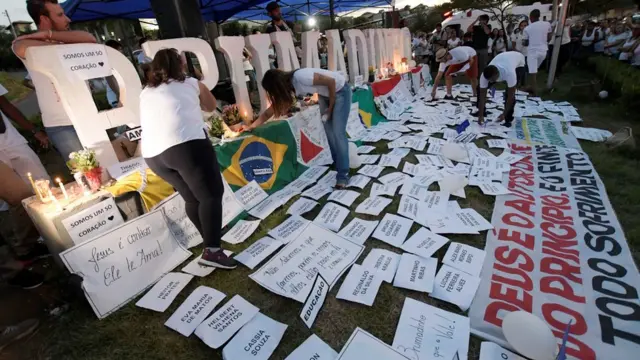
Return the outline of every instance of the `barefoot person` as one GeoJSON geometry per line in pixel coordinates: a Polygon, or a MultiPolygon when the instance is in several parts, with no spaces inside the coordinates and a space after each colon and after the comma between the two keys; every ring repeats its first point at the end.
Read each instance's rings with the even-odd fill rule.
{"type": "Polygon", "coordinates": [[[273,69],[267,71],[262,81],[262,85],[269,97],[271,106],[260,115],[253,124],[244,129],[251,130],[259,126],[273,116],[280,116],[287,113],[293,102],[294,95],[302,96],[315,93],[319,94],[319,103],[323,118],[324,126],[332,156],[336,164],[337,176],[336,188],[345,188],[348,182],[349,165],[348,142],[346,132],[346,127],[351,105],[351,89],[346,83],[345,77],[341,73],[320,69],[305,68],[289,72],[273,69]]]}
{"type": "Polygon", "coordinates": [[[186,60],[174,49],[162,49],[156,54],[151,64],[150,76],[147,80],[147,85],[140,95],[140,117],[142,133],[141,146],[142,155],[149,167],[178,191],[185,201],[186,214],[203,237],[205,249],[198,263],[202,265],[230,269],[236,268],[237,263],[221,250],[222,204],[224,189],[219,167],[215,152],[203,129],[204,125],[200,109],[211,113],[216,107],[216,100],[205,85],[193,78],[186,77],[186,60]]]}
{"type": "Polygon", "coordinates": [[[470,67],[464,72],[470,81],[472,86],[473,96],[477,96],[476,92],[478,72],[478,64],[476,51],[473,48],[465,46],[459,46],[450,50],[442,48],[437,51],[436,56],[436,61],[440,63],[438,73],[434,81],[432,93],[432,99],[436,98],[436,92],[439,82],[443,75],[445,76],[446,89],[447,93],[444,99],[453,99],[452,92],[452,74],[459,72],[467,63],[470,67]]]}
{"type": "Polygon", "coordinates": [[[530,14],[531,23],[523,30],[524,40],[523,45],[527,46],[527,58],[526,58],[531,84],[529,91],[535,96],[537,89],[537,72],[540,66],[546,58],[548,50],[548,44],[552,37],[552,31],[550,23],[544,21],[540,21],[540,10],[534,9],[530,14]]]}
{"type": "Polygon", "coordinates": [[[508,88],[505,93],[505,101],[503,114],[498,117],[497,121],[505,121],[504,126],[510,127],[513,120],[514,107],[515,103],[515,95],[517,83],[517,69],[525,66],[525,57],[520,52],[510,51],[498,55],[488,64],[480,78],[480,90],[478,100],[478,122],[483,125],[484,120],[487,91],[488,87],[498,82],[505,82],[508,88]]]}

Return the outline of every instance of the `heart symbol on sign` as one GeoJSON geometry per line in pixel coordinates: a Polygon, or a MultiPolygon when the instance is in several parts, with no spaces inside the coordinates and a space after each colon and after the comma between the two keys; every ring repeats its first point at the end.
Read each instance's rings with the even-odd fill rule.
{"type": "Polygon", "coordinates": [[[101,67],[105,64],[102,62],[98,62],[98,66],[99,64],[101,67]]]}
{"type": "Polygon", "coordinates": [[[112,221],[114,218],[114,216],[110,216],[109,215],[108,220],[112,221]]]}

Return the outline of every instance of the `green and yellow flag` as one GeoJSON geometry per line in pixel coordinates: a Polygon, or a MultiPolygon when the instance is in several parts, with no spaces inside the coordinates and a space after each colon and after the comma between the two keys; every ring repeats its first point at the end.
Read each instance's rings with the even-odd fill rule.
{"type": "Polygon", "coordinates": [[[388,121],[377,111],[373,98],[373,93],[371,88],[366,89],[358,88],[353,94],[352,99],[353,103],[358,102],[359,106],[359,111],[360,119],[364,125],[368,128],[377,124],[380,122],[384,122],[388,121]]]}
{"type": "Polygon", "coordinates": [[[268,193],[272,193],[282,188],[290,182],[294,180],[308,168],[298,162],[296,142],[287,121],[275,121],[262,126],[247,134],[239,139],[216,147],[216,153],[223,175],[234,191],[254,180],[268,193]]]}

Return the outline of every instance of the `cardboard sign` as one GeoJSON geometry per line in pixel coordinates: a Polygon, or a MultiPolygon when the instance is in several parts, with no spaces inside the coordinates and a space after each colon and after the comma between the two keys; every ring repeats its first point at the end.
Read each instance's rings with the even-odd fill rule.
{"type": "Polygon", "coordinates": [[[318,272],[312,288],[305,302],[300,315],[301,318],[307,327],[311,329],[312,326],[319,312],[323,305],[329,290],[329,285],[323,277],[318,272]]]}
{"type": "Polygon", "coordinates": [[[259,313],[259,309],[247,301],[239,295],[235,295],[233,298],[200,324],[196,329],[195,334],[206,344],[212,348],[217,349],[230,339],[239,329],[259,313]]]}
{"type": "Polygon", "coordinates": [[[234,257],[235,260],[243,264],[252,270],[265,259],[279,248],[283,243],[277,240],[275,240],[267,236],[266,236],[256,241],[246,249],[234,257]]]}
{"type": "Polygon", "coordinates": [[[240,331],[223,349],[223,359],[253,359],[268,360],[279,344],[286,330],[287,325],[276,321],[258,312],[250,322],[245,325],[240,331]]]}
{"type": "Polygon", "coordinates": [[[192,255],[177,241],[170,232],[163,214],[159,211],[152,211],[92,239],[83,242],[61,253],[60,257],[69,271],[83,277],[83,290],[96,315],[101,319],[124,305],[192,255]]]}
{"type": "Polygon", "coordinates": [[[203,238],[195,226],[188,217],[185,208],[185,202],[181,195],[177,192],[163,201],[157,208],[162,210],[166,218],[171,231],[178,241],[186,248],[191,248],[200,244],[203,242],[203,238]]]}
{"type": "Polygon", "coordinates": [[[434,258],[424,258],[408,253],[404,253],[401,257],[395,276],[393,285],[396,287],[404,288],[416,291],[430,293],[433,291],[434,281],[438,261],[434,258]]]}
{"type": "Polygon", "coordinates": [[[224,299],[226,295],[215,289],[205,286],[199,286],[196,290],[195,289],[165,323],[166,326],[176,331],[186,337],[190,336],[196,328],[210,313],[215,307],[219,303],[224,299]]]}
{"type": "Polygon", "coordinates": [[[313,334],[308,338],[288,356],[284,360],[308,360],[312,359],[317,360],[333,360],[337,357],[338,353],[334,350],[317,336],[313,334]]]}
{"type": "Polygon", "coordinates": [[[66,74],[70,81],[87,80],[111,76],[111,68],[104,45],[100,44],[73,44],[57,48],[59,60],[66,74]]]}
{"type": "Polygon", "coordinates": [[[63,225],[69,234],[72,240],[76,245],[106,232],[124,223],[124,221],[117,207],[113,198],[108,198],[80,212],[70,216],[62,220],[63,225]]]}
{"type": "Polygon", "coordinates": [[[193,279],[193,275],[175,272],[172,272],[167,274],[150,289],[136,304],[136,306],[160,312],[164,312],[170,305],[184,287],[193,279]]]}

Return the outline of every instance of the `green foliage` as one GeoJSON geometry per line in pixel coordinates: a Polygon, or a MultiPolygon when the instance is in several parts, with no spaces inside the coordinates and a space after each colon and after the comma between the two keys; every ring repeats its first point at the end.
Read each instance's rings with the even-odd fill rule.
{"type": "Polygon", "coordinates": [[[224,127],[223,126],[223,121],[221,117],[213,116],[212,116],[207,119],[207,121],[209,124],[209,131],[208,131],[210,136],[218,139],[222,138],[225,131],[224,127]]]}
{"type": "Polygon", "coordinates": [[[69,169],[72,173],[84,173],[96,168],[100,166],[96,156],[95,151],[86,149],[69,154],[70,159],[66,162],[69,169]]]}
{"type": "MultiPolygon", "coordinates": [[[[0,83],[6,88],[8,92],[5,96],[9,101],[16,101],[22,99],[32,91],[23,85],[21,79],[10,75],[4,72],[0,72],[0,83]]],[[[16,59],[18,58],[14,56],[16,59]]]]}
{"type": "Polygon", "coordinates": [[[0,31],[0,70],[9,70],[24,69],[23,65],[19,58],[13,54],[12,48],[12,44],[13,38],[12,34],[8,32],[4,32],[0,31]]]}
{"type": "Polygon", "coordinates": [[[421,31],[424,32],[430,32],[434,30],[437,24],[441,23],[443,20],[443,15],[447,12],[453,10],[453,4],[450,2],[446,2],[439,5],[431,7],[428,7],[422,4],[418,5],[409,11],[413,14],[409,27],[410,31],[413,33],[421,31]]]}
{"type": "Polygon", "coordinates": [[[640,102],[637,100],[640,99],[640,71],[632,67],[628,64],[612,58],[600,56],[594,56],[587,61],[594,69],[597,75],[602,78],[603,85],[611,95],[618,96],[618,100],[622,105],[630,110],[640,110],[640,102]]]}
{"type": "MultiPolygon", "coordinates": [[[[253,31],[254,27],[250,26],[246,23],[238,21],[230,21],[222,24],[221,26],[224,36],[244,36],[251,35],[252,31],[253,31]]],[[[262,27],[255,27],[259,29],[257,30],[263,31],[262,27]]]]}

